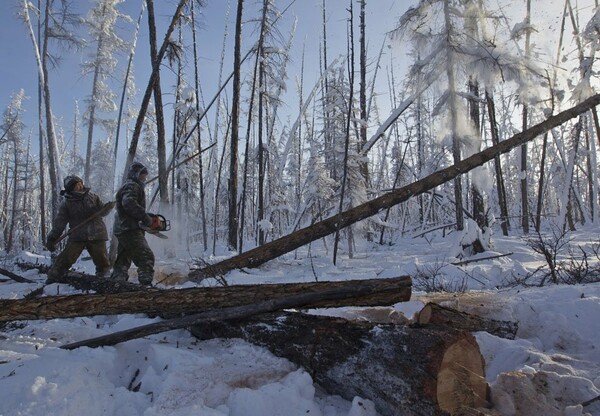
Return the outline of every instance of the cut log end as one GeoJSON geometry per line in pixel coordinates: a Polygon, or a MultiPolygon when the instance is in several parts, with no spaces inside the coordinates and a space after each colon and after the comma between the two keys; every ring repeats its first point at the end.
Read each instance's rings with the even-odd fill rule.
{"type": "Polygon", "coordinates": [[[474,339],[463,338],[448,348],[444,353],[437,379],[437,401],[440,409],[451,414],[456,413],[460,408],[465,406],[473,408],[484,407],[488,404],[488,384],[482,375],[485,374],[483,357],[474,339]]]}
{"type": "Polygon", "coordinates": [[[339,318],[292,313],[263,314],[251,319],[210,322],[191,327],[192,333],[201,339],[217,337],[240,338],[252,343],[269,348],[275,355],[284,357],[304,368],[323,389],[331,394],[338,394],[349,400],[356,396],[367,398],[374,402],[379,414],[386,416],[406,415],[421,416],[453,414],[462,409],[489,406],[486,400],[488,388],[485,380],[484,361],[475,338],[468,332],[435,326],[427,327],[414,327],[390,324],[374,324],[363,321],[349,321],[339,318]]]}

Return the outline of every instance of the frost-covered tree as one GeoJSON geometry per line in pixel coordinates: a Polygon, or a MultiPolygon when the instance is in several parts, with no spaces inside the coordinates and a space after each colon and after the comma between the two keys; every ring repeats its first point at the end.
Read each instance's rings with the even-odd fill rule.
{"type": "Polygon", "coordinates": [[[23,104],[25,97],[24,90],[19,90],[21,91],[13,96],[9,105],[4,113],[2,123],[2,130],[5,132],[3,142],[3,151],[6,155],[6,177],[9,182],[4,183],[9,186],[5,189],[5,198],[2,215],[4,226],[4,239],[6,252],[11,252],[14,247],[15,234],[24,214],[26,208],[23,204],[23,194],[28,191],[24,186],[24,182],[28,172],[25,171],[26,159],[26,155],[24,132],[24,125],[22,120],[23,104]]]}
{"type": "Polygon", "coordinates": [[[112,144],[110,139],[96,141],[92,153],[92,159],[90,168],[93,173],[93,192],[99,195],[104,202],[114,199],[114,195],[112,191],[112,187],[114,172],[106,168],[107,166],[111,166],[112,160],[112,144]]]}
{"type": "Polygon", "coordinates": [[[114,72],[118,62],[116,53],[124,51],[127,45],[117,34],[116,26],[119,20],[130,21],[130,17],[118,11],[117,7],[124,0],[96,0],[85,21],[95,48],[89,59],[82,64],[83,75],[92,75],[92,90],[87,103],[87,107],[84,117],[87,123],[87,142],[84,175],[84,182],[89,183],[91,175],[91,159],[94,135],[94,126],[99,125],[109,133],[113,131],[115,121],[111,114],[116,110],[115,95],[109,84],[111,76],[114,72]],[[103,119],[102,114],[106,115],[103,119]]]}
{"type": "MultiPolygon", "coordinates": [[[[530,61],[523,59],[511,38],[509,29],[500,27],[501,16],[496,16],[487,9],[483,0],[437,0],[433,1],[420,1],[418,5],[408,10],[400,19],[396,33],[409,39],[419,53],[419,59],[412,64],[410,75],[417,90],[422,86],[418,82],[437,80],[433,85],[440,89],[432,115],[442,122],[437,127],[441,144],[449,149],[454,163],[478,151],[481,146],[481,135],[473,121],[473,113],[469,114],[467,103],[471,103],[472,108],[482,101],[477,90],[492,91],[499,82],[514,82],[515,89],[522,101],[528,103],[536,96],[532,93],[534,66],[530,61]],[[463,89],[470,84],[472,89],[463,89]]],[[[463,183],[460,177],[454,181],[455,216],[458,229],[463,227],[463,183]]],[[[481,179],[489,175],[484,171],[478,170],[469,177],[477,192],[486,192],[481,179]]]]}

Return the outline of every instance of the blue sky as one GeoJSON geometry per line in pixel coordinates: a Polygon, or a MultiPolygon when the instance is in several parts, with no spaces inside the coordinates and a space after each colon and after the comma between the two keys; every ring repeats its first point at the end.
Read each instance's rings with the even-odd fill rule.
{"type": "MultiPolygon", "coordinates": [[[[24,118],[28,128],[35,128],[37,117],[37,71],[31,41],[24,23],[16,15],[22,7],[22,0],[2,0],[0,4],[0,42],[2,46],[3,62],[0,66],[0,107],[3,112],[10,101],[10,97],[23,88],[28,98],[24,118]]],[[[202,28],[198,35],[200,46],[199,68],[202,86],[206,99],[210,100],[217,90],[217,78],[228,4],[231,10],[228,18],[229,44],[226,51],[225,76],[230,73],[232,66],[232,47],[236,1],[216,0],[206,0],[200,20],[202,28]]],[[[296,73],[299,69],[303,43],[306,51],[305,76],[305,91],[310,90],[318,76],[319,42],[321,34],[321,0],[276,1],[277,6],[281,10],[292,4],[282,19],[281,31],[286,37],[295,15],[298,19],[289,74],[288,91],[295,92],[296,73]]],[[[91,49],[80,51],[62,51],[60,67],[51,70],[49,77],[53,110],[65,132],[66,140],[70,140],[75,101],[79,101],[80,111],[83,111],[83,100],[91,91],[91,76],[81,76],[80,63],[86,58],[91,49]]],[[[375,56],[378,52],[386,32],[393,28],[396,20],[414,1],[387,0],[367,1],[367,24],[370,56],[375,56]]],[[[329,60],[346,52],[346,25],[348,1],[340,0],[327,0],[329,60]]],[[[142,92],[145,88],[149,74],[147,22],[144,14],[134,65],[136,86],[142,92]]],[[[155,1],[159,45],[162,40],[168,23],[178,3],[174,0],[155,1]]],[[[118,7],[135,21],[139,13],[142,0],[127,0],[118,7]]],[[[251,29],[254,24],[247,21],[244,27],[245,51],[256,38],[256,34],[251,29]]],[[[245,0],[245,20],[258,16],[256,1],[245,0]]],[[[85,13],[93,2],[86,0],[72,2],[78,12],[85,13]]],[[[163,92],[167,94],[173,85],[166,69],[163,78],[163,92]]],[[[122,23],[124,39],[130,40],[133,30],[133,23],[127,24],[122,23]]],[[[123,56],[117,77],[121,76],[126,60],[123,56]]],[[[359,5],[354,1],[355,16],[358,21],[359,5]]],[[[164,96],[165,106],[173,102],[172,97],[164,96]]]]}

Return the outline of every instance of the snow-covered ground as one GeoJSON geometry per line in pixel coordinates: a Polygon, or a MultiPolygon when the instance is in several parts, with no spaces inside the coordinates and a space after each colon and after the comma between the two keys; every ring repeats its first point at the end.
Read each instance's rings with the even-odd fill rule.
{"type": "MultiPolygon", "coordinates": [[[[41,321],[14,322],[4,326],[0,333],[0,415],[52,415],[179,416],[214,415],[267,416],[275,415],[370,416],[377,415],[368,397],[348,401],[320,390],[308,374],[287,360],[273,356],[268,350],[237,340],[197,341],[185,330],[172,331],[104,348],[81,348],[70,351],[59,349],[60,345],[114,332],[154,321],[142,315],[120,315],[41,321]]],[[[336,267],[332,265],[331,254],[320,243],[312,245],[308,259],[306,248],[270,262],[258,269],[231,272],[226,278],[230,284],[360,279],[406,275],[435,275],[435,283],[447,287],[465,287],[469,290],[464,294],[443,293],[429,294],[414,289],[411,301],[390,306],[410,318],[427,300],[436,300],[461,310],[496,319],[518,321],[519,329],[516,340],[503,339],[483,332],[475,334],[486,362],[486,378],[490,384],[495,410],[504,415],[600,415],[600,400],[583,407],[583,403],[600,396],[600,283],[535,287],[506,287],[508,283],[543,265],[543,259],[518,237],[493,236],[491,250],[478,256],[513,253],[507,256],[456,266],[456,236],[442,236],[440,231],[418,238],[405,237],[392,246],[359,247],[350,260],[343,252],[336,267]]],[[[0,283],[0,298],[20,298],[43,283],[46,275],[12,269],[38,284],[25,284],[9,281],[0,283]]],[[[159,269],[165,273],[186,271],[189,253],[175,254],[155,245],[159,269]]],[[[588,248],[598,241],[597,229],[574,234],[572,244],[588,248]]],[[[361,317],[359,307],[315,312],[361,317]]],[[[69,286],[53,284],[45,288],[45,294],[70,293],[69,286]]],[[[93,268],[90,260],[79,260],[75,269],[90,272],[93,268]]],[[[22,253],[24,260],[48,262],[48,258],[22,253]]]]}

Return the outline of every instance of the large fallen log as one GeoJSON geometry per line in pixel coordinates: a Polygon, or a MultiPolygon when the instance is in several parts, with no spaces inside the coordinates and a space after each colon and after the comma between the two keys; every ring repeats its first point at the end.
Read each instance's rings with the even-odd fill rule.
{"type": "MultiPolygon", "coordinates": [[[[178,318],[169,319],[137,327],[111,334],[77,342],[62,346],[63,349],[74,349],[82,346],[93,347],[111,345],[137,338],[170,330],[184,328],[201,323],[212,322],[238,318],[242,318],[283,309],[311,307],[314,303],[327,304],[334,304],[339,301],[346,302],[348,295],[347,289],[343,287],[332,287],[312,293],[308,292],[292,294],[251,304],[210,310],[178,318]]],[[[359,285],[354,291],[355,297],[372,295],[372,288],[367,285],[359,285]]]]}
{"type": "Polygon", "coordinates": [[[344,319],[295,313],[262,314],[250,319],[203,323],[192,327],[192,333],[200,339],[207,339],[217,337],[240,338],[257,345],[266,347],[276,355],[286,358],[304,368],[322,388],[331,394],[337,394],[349,400],[357,396],[374,401],[378,413],[384,415],[438,415],[457,412],[461,407],[482,407],[487,405],[488,386],[485,380],[484,362],[477,343],[471,333],[450,328],[430,327],[415,328],[390,324],[384,325],[361,321],[348,321],[344,319]]]}
{"type": "Polygon", "coordinates": [[[0,300],[0,321],[45,319],[129,313],[145,313],[155,315],[182,314],[193,313],[213,309],[252,304],[295,294],[307,294],[307,299],[303,307],[311,308],[324,307],[389,305],[409,300],[411,295],[411,277],[403,276],[399,278],[355,280],[334,282],[240,285],[219,287],[160,290],[150,289],[144,291],[108,294],[84,294],[26,299],[0,300]],[[335,299],[321,299],[320,294],[333,289],[340,291],[341,295],[335,299]]]}
{"type": "Polygon", "coordinates": [[[453,328],[469,331],[485,331],[502,338],[514,339],[518,329],[518,325],[516,322],[488,319],[475,315],[442,306],[436,303],[428,303],[417,315],[416,322],[421,325],[440,325],[449,326],[453,328]]]}
{"type": "Polygon", "coordinates": [[[247,251],[231,258],[190,273],[190,279],[201,279],[206,276],[222,275],[232,270],[246,267],[253,268],[330,234],[336,231],[372,216],[384,210],[430,190],[495,158],[527,142],[600,104],[600,93],[589,98],[576,106],[550,117],[544,121],[495,145],[417,181],[341,213],[263,245],[247,251]]]}

